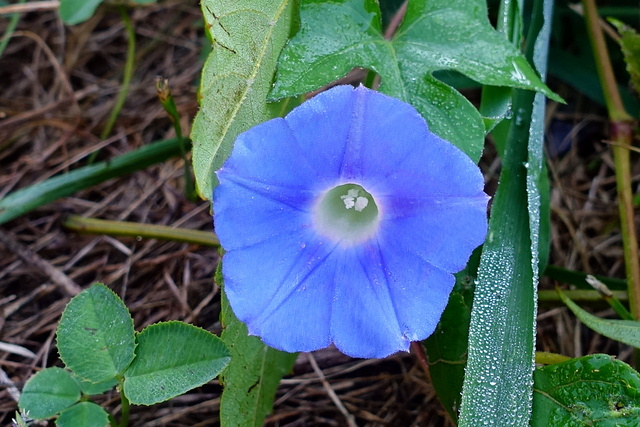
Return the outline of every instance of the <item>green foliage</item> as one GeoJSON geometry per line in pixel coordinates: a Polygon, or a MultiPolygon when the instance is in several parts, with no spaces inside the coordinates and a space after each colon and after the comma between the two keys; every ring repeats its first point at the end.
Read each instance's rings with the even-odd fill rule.
{"type": "MultiPolygon", "coordinates": [[[[468,267],[456,275],[456,284],[447,306],[434,333],[424,342],[427,350],[430,376],[431,382],[440,401],[454,421],[457,421],[461,398],[461,394],[467,357],[467,345],[473,295],[473,281],[477,272],[468,267]]],[[[476,270],[479,251],[476,251],[474,258],[476,270]]]]}
{"type": "Polygon", "coordinates": [[[621,36],[619,43],[623,52],[627,70],[631,78],[631,83],[636,93],[640,93],[640,36],[634,29],[615,19],[609,17],[609,20],[617,29],[621,36]]]}
{"type": "Polygon", "coordinates": [[[206,383],[219,374],[230,361],[229,352],[221,340],[207,331],[182,322],[172,321],[149,326],[137,335],[136,357],[125,373],[124,392],[132,404],[150,405],[164,401],[206,383]]]}
{"type": "Polygon", "coordinates": [[[88,396],[101,394],[111,389],[117,385],[118,381],[115,377],[101,382],[94,383],[90,381],[80,378],[74,374],[74,379],[79,383],[82,393],[88,396]]]}
{"type": "Polygon", "coordinates": [[[597,332],[607,337],[635,347],[640,349],[640,321],[628,320],[604,319],[593,315],[582,309],[564,294],[562,291],[558,290],[561,299],[574,314],[587,326],[597,332]]]}
{"type": "MultiPolygon", "coordinates": [[[[112,291],[102,284],[95,284],[72,299],[64,310],[57,332],[58,346],[61,358],[71,372],[58,368],[48,368],[33,376],[26,384],[18,406],[36,419],[44,419],[60,414],[56,425],[72,427],[102,427],[107,423],[108,414],[99,406],[87,401],[77,403],[82,397],[99,394],[118,385],[123,399],[123,408],[130,401],[135,404],[149,405],[170,399],[211,380],[226,367],[230,359],[229,350],[218,337],[200,328],[178,321],[163,322],[149,326],[136,336],[134,332],[132,319],[125,305],[112,291]]],[[[123,426],[127,423],[123,409],[123,426]]]]}
{"type": "Polygon", "coordinates": [[[59,427],[105,427],[109,421],[107,412],[100,406],[92,402],[81,402],[62,412],[56,421],[56,425],[59,427]]]}
{"type": "Polygon", "coordinates": [[[59,324],[57,334],[57,344],[61,358],[68,368],[81,378],[95,383],[110,380],[123,373],[134,357],[135,342],[133,321],[125,305],[112,291],[102,284],[97,284],[82,292],[72,299],[65,309],[59,324]]]}
{"type": "Polygon", "coordinates": [[[279,61],[276,84],[270,95],[273,100],[314,90],[343,76],[356,66],[370,69],[381,75],[380,91],[413,104],[427,121],[431,130],[453,143],[477,161],[484,145],[484,125],[478,112],[463,95],[433,77],[433,72],[440,70],[454,70],[484,84],[538,90],[553,98],[558,99],[541,81],[519,52],[492,28],[487,18],[486,3],[482,0],[419,0],[410,2],[402,24],[392,40],[385,39],[382,32],[379,6],[376,0],[350,0],[330,1],[316,0],[303,3],[301,7],[301,29],[283,51],[279,61]]]}
{"type": "Polygon", "coordinates": [[[530,422],[533,427],[562,426],[571,427],[587,426],[612,427],[636,427],[640,418],[640,375],[626,364],[608,355],[590,355],[565,362],[536,369],[534,373],[534,389],[533,408],[535,415],[530,422]]]}
{"type": "Polygon", "coordinates": [[[237,135],[255,125],[281,114],[281,105],[267,105],[266,98],[271,86],[279,52],[285,44],[292,29],[295,0],[202,0],[202,8],[205,19],[207,33],[214,46],[204,65],[199,93],[200,109],[194,121],[192,130],[193,148],[193,165],[198,192],[202,198],[210,200],[217,181],[214,172],[219,169],[230,154],[237,135]]]}
{"type": "Polygon", "coordinates": [[[29,379],[25,385],[20,398],[19,406],[22,410],[29,411],[29,416],[38,419],[43,419],[51,417],[69,407],[75,403],[80,399],[81,393],[79,385],[68,372],[60,368],[54,367],[39,372],[29,379]]]}
{"type": "MultiPolygon", "coordinates": [[[[246,325],[238,320],[233,313],[223,292],[221,320],[224,328],[221,338],[228,347],[231,354],[231,362],[220,378],[224,388],[222,396],[220,414],[221,424],[226,427],[259,427],[263,425],[264,417],[270,412],[277,387],[282,376],[290,371],[298,354],[291,354],[279,351],[267,346],[257,337],[248,335],[246,325]]],[[[223,282],[220,264],[216,273],[216,281],[222,288],[223,282]]]]}
{"type": "Polygon", "coordinates": [[[61,0],[59,11],[61,17],[64,23],[68,25],[75,25],[85,21],[92,16],[97,8],[104,0],[61,0]]]}
{"type": "MultiPolygon", "coordinates": [[[[97,7],[105,0],[61,0],[59,9],[60,15],[64,23],[68,25],[75,25],[84,22],[93,16],[97,7]]],[[[130,0],[130,3],[139,4],[149,4],[154,3],[158,0],[130,0]]]]}
{"type": "Polygon", "coordinates": [[[142,169],[181,154],[182,141],[178,139],[171,139],[148,144],[138,149],[106,161],[75,169],[68,173],[59,175],[9,194],[0,200],[0,225],[29,212],[36,208],[112,178],[122,176],[142,169]]]}
{"type": "MultiPolygon", "coordinates": [[[[539,259],[541,203],[539,186],[543,169],[543,149],[544,99],[543,95],[519,90],[514,93],[513,107],[515,115],[511,121],[504,155],[499,187],[493,201],[488,235],[482,253],[473,304],[469,334],[469,355],[464,382],[460,420],[460,426],[475,426],[480,419],[489,425],[526,425],[531,415],[531,373],[534,357],[535,322],[539,259]]],[[[527,40],[527,57],[533,60],[541,74],[545,75],[549,41],[552,1],[537,2],[527,40]]]]}

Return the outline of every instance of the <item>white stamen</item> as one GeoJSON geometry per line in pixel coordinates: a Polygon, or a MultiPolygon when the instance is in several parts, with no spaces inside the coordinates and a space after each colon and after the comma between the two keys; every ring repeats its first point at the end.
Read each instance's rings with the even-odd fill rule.
{"type": "MultiPolygon", "coordinates": [[[[356,205],[357,204],[356,199],[358,196],[359,190],[355,189],[349,189],[347,193],[347,195],[340,196],[344,203],[346,209],[350,209],[356,206],[356,210],[360,211],[363,209],[358,209],[356,205]]],[[[366,206],[366,202],[365,205],[363,206],[366,206]]]]}
{"type": "Polygon", "coordinates": [[[360,196],[359,198],[358,196],[355,202],[355,210],[359,212],[366,208],[369,202],[369,200],[365,197],[360,196]]]}
{"type": "Polygon", "coordinates": [[[345,205],[345,208],[348,209],[353,208],[355,205],[354,198],[345,196],[343,196],[341,197],[345,205]]]}

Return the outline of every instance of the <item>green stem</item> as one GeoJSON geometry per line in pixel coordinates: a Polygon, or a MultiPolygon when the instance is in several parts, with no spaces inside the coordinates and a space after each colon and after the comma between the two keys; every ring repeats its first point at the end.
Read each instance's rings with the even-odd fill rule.
{"type": "Polygon", "coordinates": [[[168,80],[158,76],[156,79],[156,88],[158,97],[165,111],[168,115],[173,125],[177,137],[180,142],[181,155],[184,163],[185,191],[186,197],[191,201],[195,201],[197,196],[189,162],[187,158],[188,146],[188,140],[182,136],[182,132],[178,110],[171,92],[168,80]]]}
{"type": "Polygon", "coordinates": [[[128,425],[129,419],[130,403],[128,399],[124,393],[124,379],[120,379],[119,389],[122,407],[121,412],[121,420],[118,427],[127,427],[128,425]]]}
{"type": "MultiPolygon", "coordinates": [[[[603,303],[606,301],[600,293],[594,290],[563,290],[563,293],[569,297],[574,301],[580,301],[584,303],[603,303]]],[[[541,305],[562,305],[561,300],[555,290],[540,290],[538,293],[538,298],[541,305]],[[551,303],[558,303],[556,304],[549,304],[551,303]]],[[[627,301],[627,291],[612,291],[612,296],[619,301],[627,301]]]]}
{"type": "MultiPolygon", "coordinates": [[[[0,42],[0,57],[2,56],[15,29],[19,21],[21,14],[19,13],[13,13],[8,24],[4,34],[0,42]]],[[[22,4],[27,0],[20,0],[15,4],[22,4]]]]}
{"type": "Polygon", "coordinates": [[[63,221],[63,226],[70,230],[82,233],[118,236],[140,237],[189,243],[198,245],[218,247],[220,244],[216,235],[212,232],[180,228],[175,228],[167,226],[154,225],[131,222],[114,221],[91,218],[87,218],[75,215],[69,215],[63,221]]]}
{"type": "Polygon", "coordinates": [[[638,251],[637,233],[634,218],[633,194],[631,188],[630,153],[627,149],[617,144],[632,145],[633,140],[632,125],[632,117],[625,111],[616,83],[603,33],[599,21],[595,0],[582,0],[585,13],[585,18],[600,81],[611,124],[611,140],[616,143],[612,147],[615,169],[617,189],[620,207],[619,211],[630,303],[631,312],[635,319],[640,319],[640,262],[638,251]]]}
{"type": "MultiPolygon", "coordinates": [[[[127,51],[125,64],[123,74],[122,84],[114,105],[111,111],[106,124],[101,133],[100,138],[103,140],[107,138],[111,132],[116,121],[121,111],[127,96],[130,84],[133,74],[135,58],[136,42],[135,30],[127,10],[125,6],[119,5],[119,10],[127,36],[127,51]]],[[[94,162],[99,152],[99,149],[89,156],[88,163],[91,164],[94,162]]]]}

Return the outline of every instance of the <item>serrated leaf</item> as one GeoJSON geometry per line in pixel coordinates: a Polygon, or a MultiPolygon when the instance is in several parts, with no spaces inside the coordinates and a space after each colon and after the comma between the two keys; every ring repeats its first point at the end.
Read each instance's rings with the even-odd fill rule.
{"type": "Polygon", "coordinates": [[[44,419],[49,418],[64,410],[77,402],[80,398],[81,394],[79,385],[73,378],[70,373],[60,368],[54,367],[42,370],[29,379],[25,385],[18,404],[19,408],[24,411],[28,411],[30,417],[36,419],[44,419]]]}
{"type": "Polygon", "coordinates": [[[561,299],[567,306],[586,326],[607,337],[635,347],[640,349],[640,321],[609,319],[600,318],[585,311],[568,298],[559,288],[557,291],[561,299]]]}
{"type": "Polygon", "coordinates": [[[199,96],[200,108],[192,128],[193,152],[193,165],[199,195],[210,201],[216,181],[214,173],[229,156],[237,135],[253,126],[276,116],[277,106],[267,106],[266,98],[271,86],[278,56],[290,33],[294,11],[295,0],[203,0],[202,5],[207,31],[213,43],[213,48],[203,67],[199,96]]]}
{"type": "Polygon", "coordinates": [[[81,378],[96,383],[113,379],[116,375],[121,374],[133,359],[135,346],[133,321],[128,310],[120,298],[108,288],[102,284],[95,284],[72,298],[63,313],[57,331],[57,345],[61,358],[68,368],[81,378]]]}
{"type": "Polygon", "coordinates": [[[60,15],[64,23],[68,25],[75,25],[85,21],[92,16],[97,8],[104,0],[61,0],[59,9],[60,15]]]}
{"type": "Polygon", "coordinates": [[[176,321],[171,321],[150,325],[137,335],[136,357],[125,373],[124,392],[132,404],[150,405],[167,400],[184,393],[213,379],[228,365],[230,359],[229,352],[220,338],[205,330],[192,325],[176,321]]]}
{"type": "Polygon", "coordinates": [[[101,394],[113,388],[118,384],[118,380],[115,378],[96,383],[91,382],[78,377],[72,374],[78,383],[80,387],[83,394],[88,395],[96,395],[101,394]]]}
{"type": "Polygon", "coordinates": [[[98,405],[92,402],[81,402],[67,409],[62,412],[56,421],[56,425],[59,427],[104,427],[109,424],[108,415],[104,409],[98,405]]]}
{"type": "MultiPolygon", "coordinates": [[[[257,336],[249,336],[246,325],[238,320],[233,313],[223,291],[221,319],[224,329],[221,337],[229,348],[232,358],[230,364],[219,378],[224,386],[221,402],[220,413],[222,427],[259,427],[263,425],[264,418],[270,413],[275,395],[280,379],[290,371],[298,354],[285,353],[264,345],[257,336]]],[[[216,274],[216,282],[222,287],[223,281],[219,264],[216,274]]]]}
{"type": "Polygon", "coordinates": [[[534,373],[534,386],[533,409],[535,415],[530,422],[533,427],[561,426],[571,427],[586,426],[611,427],[638,427],[640,418],[640,375],[628,365],[608,355],[591,355],[536,369],[534,373]]]}
{"type": "Polygon", "coordinates": [[[482,84],[538,90],[555,99],[559,99],[540,80],[524,58],[504,37],[493,29],[488,21],[486,5],[483,0],[416,0],[409,2],[403,22],[392,40],[385,40],[380,23],[380,10],[376,0],[310,0],[301,4],[301,29],[284,49],[278,64],[276,84],[270,95],[274,99],[295,95],[313,90],[343,76],[356,66],[370,69],[381,75],[381,91],[414,105],[427,121],[432,131],[456,145],[477,161],[482,151],[484,134],[484,126],[479,113],[460,93],[432,77],[433,72],[440,70],[455,70],[482,84]]]}

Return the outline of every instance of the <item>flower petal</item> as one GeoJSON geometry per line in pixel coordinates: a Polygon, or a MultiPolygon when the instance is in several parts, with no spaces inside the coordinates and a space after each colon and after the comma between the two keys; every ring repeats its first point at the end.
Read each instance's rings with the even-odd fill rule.
{"type": "Polygon", "coordinates": [[[335,261],[337,265],[331,325],[331,334],[336,347],[345,354],[353,357],[382,358],[398,351],[408,351],[409,341],[402,334],[397,315],[390,293],[388,280],[379,250],[376,245],[368,244],[346,249],[335,261]]]}
{"type": "Polygon", "coordinates": [[[312,227],[312,217],[310,211],[313,199],[309,192],[278,191],[273,189],[265,194],[259,184],[250,182],[251,188],[247,187],[246,183],[240,184],[236,181],[236,177],[230,177],[220,174],[220,184],[215,191],[214,195],[215,221],[214,226],[218,236],[224,244],[224,248],[228,251],[249,247],[257,243],[262,242],[283,234],[287,234],[312,227]]]}
{"type": "Polygon", "coordinates": [[[293,234],[284,234],[268,241],[243,250],[226,253],[223,264],[223,273],[225,277],[225,288],[230,304],[238,318],[247,324],[250,333],[261,337],[266,344],[284,351],[310,351],[328,346],[331,342],[329,329],[333,294],[333,280],[335,264],[327,261],[332,251],[322,240],[314,239],[306,229],[293,234]]]}
{"type": "Polygon", "coordinates": [[[433,333],[448,302],[449,295],[455,283],[455,278],[452,274],[442,270],[409,253],[392,251],[384,249],[383,258],[391,298],[396,309],[396,313],[402,334],[409,341],[417,341],[424,340],[433,333]]]}
{"type": "MultiPolygon", "coordinates": [[[[382,196],[391,196],[397,198],[416,198],[420,199],[429,198],[456,197],[483,197],[488,200],[483,191],[484,181],[481,173],[477,166],[469,157],[456,147],[431,133],[426,139],[412,146],[411,151],[392,169],[386,169],[382,166],[378,165],[379,175],[384,179],[378,179],[371,190],[382,196]]],[[[368,175],[374,175],[373,171],[368,175]]]]}
{"type": "Polygon", "coordinates": [[[285,189],[292,191],[308,188],[310,184],[318,181],[318,177],[313,167],[306,163],[306,157],[302,152],[295,136],[284,119],[277,118],[258,125],[239,135],[229,158],[217,173],[219,180],[229,176],[248,183],[254,183],[274,187],[273,195],[285,189]]]}
{"type": "Polygon", "coordinates": [[[446,304],[455,279],[451,273],[462,270],[473,249],[482,243],[487,229],[486,208],[488,198],[483,192],[483,178],[476,165],[461,151],[429,132],[424,119],[410,105],[362,87],[341,86],[324,92],[293,110],[285,119],[273,119],[240,135],[230,157],[218,174],[220,184],[214,193],[216,230],[226,252],[223,267],[227,297],[238,318],[247,323],[250,333],[258,335],[269,345],[285,351],[311,351],[334,343],[343,353],[356,357],[383,357],[398,351],[407,351],[412,340],[422,340],[432,333],[446,304]],[[345,239],[343,230],[336,236],[318,231],[316,209],[322,196],[346,184],[353,184],[369,195],[377,208],[376,227],[371,237],[356,241],[345,239]]]}
{"type": "Polygon", "coordinates": [[[285,119],[301,146],[301,150],[309,163],[319,174],[329,180],[330,186],[339,178],[347,143],[352,127],[351,119],[354,114],[355,99],[353,86],[339,86],[320,94],[302,104],[287,115],[285,119]]]}
{"type": "MultiPolygon", "coordinates": [[[[447,199],[423,201],[404,208],[411,213],[405,216],[397,214],[403,208],[395,206],[396,218],[385,218],[380,227],[380,239],[385,248],[387,253],[412,254],[433,265],[450,273],[458,272],[464,267],[473,250],[485,240],[487,227],[486,210],[487,198],[482,195],[474,199],[470,198],[447,199]]],[[[386,205],[399,204],[397,200],[386,205]]]]}
{"type": "Polygon", "coordinates": [[[350,121],[351,128],[341,171],[343,180],[360,182],[364,179],[368,183],[402,171],[401,165],[406,159],[414,156],[414,152],[422,146],[430,143],[430,137],[435,136],[428,131],[426,122],[413,107],[399,100],[360,86],[351,92],[350,97],[354,98],[352,115],[347,116],[350,121]]]}

